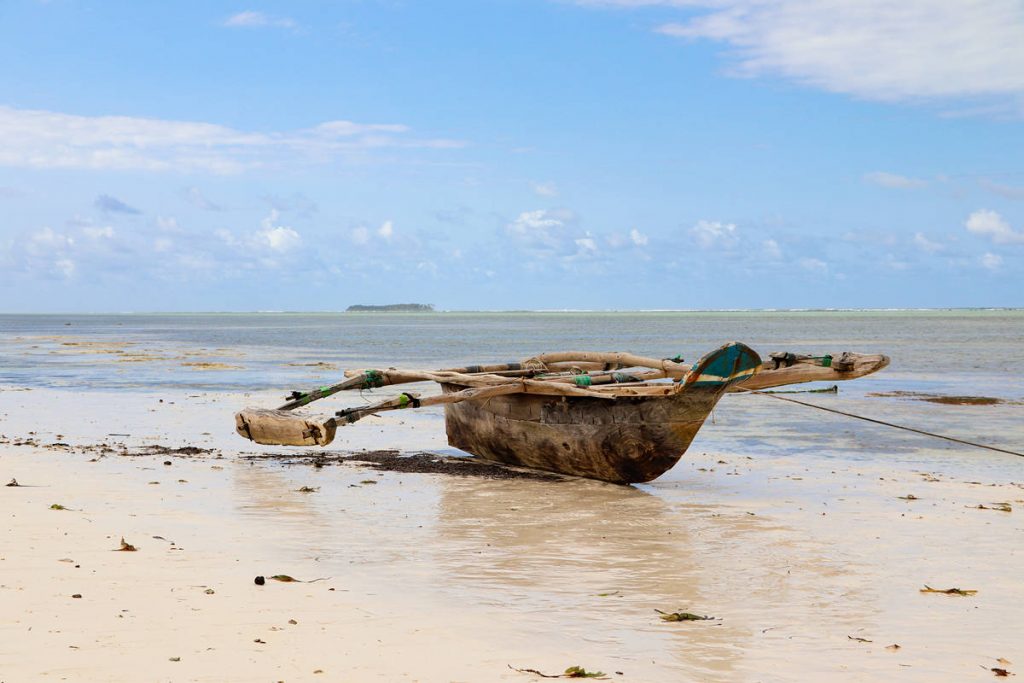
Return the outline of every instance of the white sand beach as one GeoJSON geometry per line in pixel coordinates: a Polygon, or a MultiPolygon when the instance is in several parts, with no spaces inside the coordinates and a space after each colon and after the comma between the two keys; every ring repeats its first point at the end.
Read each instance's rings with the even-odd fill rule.
{"type": "MultiPolygon", "coordinates": [[[[926,468],[863,454],[858,460],[754,456],[715,448],[717,432],[757,429],[749,404],[725,401],[685,458],[669,475],[647,486],[623,487],[582,480],[533,481],[380,471],[351,464],[289,464],[253,456],[287,450],[250,445],[232,433],[231,412],[245,405],[274,403],[273,394],[64,391],[5,387],[0,392],[0,478],[21,486],[0,488],[4,518],[0,556],[0,681],[227,681],[280,680],[541,681],[512,667],[556,674],[575,664],[622,681],[990,680],[995,667],[1015,672],[1024,658],[1023,482],[1002,476],[1020,462],[975,478],[945,471],[941,449],[926,468]],[[202,453],[137,455],[151,445],[213,449],[202,453]],[[668,623],[654,610],[692,612],[714,620],[668,623]],[[978,592],[965,596],[919,592],[926,586],[978,592]],[[122,537],[138,551],[118,552],[122,537]]],[[[393,449],[413,452],[445,449],[441,414],[406,411],[345,429],[327,452],[393,449]]],[[[980,453],[979,461],[1013,457],[980,453]]],[[[856,428],[837,440],[859,438],[856,428]]]]}

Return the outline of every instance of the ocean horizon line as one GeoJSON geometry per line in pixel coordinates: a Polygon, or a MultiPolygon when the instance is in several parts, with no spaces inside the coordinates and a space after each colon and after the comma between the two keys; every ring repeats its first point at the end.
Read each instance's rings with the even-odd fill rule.
{"type": "Polygon", "coordinates": [[[802,307],[786,308],[782,307],[760,308],[653,308],[623,309],[553,308],[534,309],[520,308],[498,309],[440,309],[428,311],[353,311],[324,309],[320,310],[217,310],[176,311],[164,310],[140,311],[88,311],[14,312],[0,311],[0,316],[84,316],[151,315],[183,316],[192,315],[353,315],[357,316],[376,315],[407,315],[426,316],[442,314],[547,314],[686,313],[880,313],[909,312],[1011,312],[1024,311],[1024,307],[979,306],[975,307],[802,307]]]}

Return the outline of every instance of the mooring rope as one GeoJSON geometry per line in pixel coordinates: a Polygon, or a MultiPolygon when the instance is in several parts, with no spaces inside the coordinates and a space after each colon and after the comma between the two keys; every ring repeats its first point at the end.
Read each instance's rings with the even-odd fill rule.
{"type": "Polygon", "coordinates": [[[756,394],[813,408],[881,425],[916,433],[970,446],[1017,456],[1024,457],[1024,453],[1009,450],[956,438],[949,436],[930,432],[859,415],[776,395],[771,393],[739,387],[734,388],[747,393],[756,394]]]}

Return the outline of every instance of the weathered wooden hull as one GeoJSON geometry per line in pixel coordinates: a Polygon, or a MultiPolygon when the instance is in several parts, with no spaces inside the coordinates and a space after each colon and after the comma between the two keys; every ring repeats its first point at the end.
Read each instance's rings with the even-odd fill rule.
{"type": "MultiPolygon", "coordinates": [[[[677,464],[726,388],[723,384],[718,386],[695,386],[669,396],[622,397],[611,400],[582,397],[556,397],[526,394],[511,394],[480,401],[470,401],[445,405],[447,435],[450,445],[487,460],[624,484],[651,481],[677,464]]],[[[462,391],[461,385],[443,384],[444,392],[462,391]]]]}

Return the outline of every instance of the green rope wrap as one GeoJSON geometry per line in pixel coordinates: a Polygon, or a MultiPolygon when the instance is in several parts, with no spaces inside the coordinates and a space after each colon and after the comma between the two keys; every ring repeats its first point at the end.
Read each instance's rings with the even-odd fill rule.
{"type": "Polygon", "coordinates": [[[573,378],[576,386],[583,387],[588,387],[592,385],[592,378],[588,375],[578,375],[573,378]]]}
{"type": "Polygon", "coordinates": [[[363,382],[363,389],[369,389],[383,387],[385,384],[383,376],[381,372],[373,369],[364,371],[363,382]]]}

